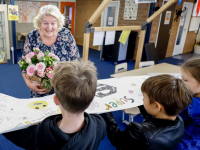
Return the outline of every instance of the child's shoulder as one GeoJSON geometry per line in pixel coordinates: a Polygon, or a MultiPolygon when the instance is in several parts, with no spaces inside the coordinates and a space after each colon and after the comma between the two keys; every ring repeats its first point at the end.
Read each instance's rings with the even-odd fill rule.
{"type": "Polygon", "coordinates": [[[164,135],[166,131],[167,132],[171,134],[170,132],[183,131],[184,134],[184,126],[183,119],[178,115],[174,121],[170,120],[160,119],[152,118],[148,119],[142,123],[140,124],[135,124],[133,125],[138,127],[136,128],[140,128],[140,130],[150,137],[154,136],[156,135],[157,137],[160,133],[160,135],[164,133],[164,135]]]}
{"type": "Polygon", "coordinates": [[[90,121],[91,122],[93,123],[91,124],[98,126],[96,127],[100,126],[99,127],[101,126],[102,128],[106,128],[106,124],[104,120],[101,116],[102,115],[96,114],[89,114],[85,113],[86,115],[86,117],[87,115],[90,121]]]}

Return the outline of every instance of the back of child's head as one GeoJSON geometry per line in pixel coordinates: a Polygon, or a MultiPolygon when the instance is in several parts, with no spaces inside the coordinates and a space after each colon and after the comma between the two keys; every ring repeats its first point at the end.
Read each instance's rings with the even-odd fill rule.
{"type": "Polygon", "coordinates": [[[51,82],[54,88],[55,93],[63,108],[69,112],[74,113],[79,113],[84,111],[89,105],[92,101],[94,97],[96,91],[97,83],[97,75],[96,68],[93,63],[89,61],[85,61],[85,62],[81,60],[82,61],[75,61],[63,62],[58,65],[54,70],[53,78],[51,82]]]}
{"type": "Polygon", "coordinates": [[[178,114],[190,104],[193,98],[193,95],[189,88],[183,83],[181,79],[175,77],[170,75],[156,75],[158,76],[154,76],[150,77],[143,82],[141,89],[143,93],[146,93],[150,100],[150,103],[157,102],[161,104],[164,108],[167,115],[172,116],[178,115],[178,114]]]}
{"type": "Polygon", "coordinates": [[[196,59],[191,59],[187,61],[181,65],[181,70],[183,70],[185,72],[189,72],[193,77],[194,78],[200,83],[200,58],[194,58],[196,59]]]}

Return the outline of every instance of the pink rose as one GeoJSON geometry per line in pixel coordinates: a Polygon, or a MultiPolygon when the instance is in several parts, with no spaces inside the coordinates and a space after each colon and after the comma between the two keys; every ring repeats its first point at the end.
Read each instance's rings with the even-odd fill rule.
{"type": "Polygon", "coordinates": [[[42,71],[44,71],[46,66],[45,65],[43,62],[40,62],[36,64],[36,70],[44,72],[42,71]]]}
{"type": "Polygon", "coordinates": [[[46,74],[42,71],[37,71],[37,74],[38,76],[43,78],[45,75],[46,74]]]}
{"type": "Polygon", "coordinates": [[[39,48],[37,47],[34,49],[39,50],[39,48]]]}
{"type": "Polygon", "coordinates": [[[57,67],[58,66],[58,62],[54,62],[54,67],[57,67]]]}
{"type": "Polygon", "coordinates": [[[35,65],[31,65],[27,67],[26,71],[28,75],[29,76],[33,76],[36,69],[35,65]]]}
{"type": "Polygon", "coordinates": [[[54,57],[55,55],[56,54],[50,53],[49,52],[49,57],[54,57]]]}
{"type": "Polygon", "coordinates": [[[50,66],[51,67],[46,68],[46,72],[49,72],[53,70],[54,69],[50,66]]]}
{"type": "Polygon", "coordinates": [[[26,63],[29,63],[27,64],[31,63],[31,58],[27,57],[26,58],[26,63]]]}
{"type": "Polygon", "coordinates": [[[44,57],[44,53],[41,51],[40,51],[37,56],[37,59],[41,59],[39,58],[44,57]]]}
{"type": "Polygon", "coordinates": [[[59,57],[55,55],[53,58],[59,61],[60,61],[59,57]]]}
{"type": "Polygon", "coordinates": [[[47,74],[46,72],[47,77],[51,79],[53,78],[53,73],[52,72],[48,72],[47,74]]]}
{"type": "Polygon", "coordinates": [[[30,58],[29,53],[25,55],[25,58],[30,58]]]}
{"type": "Polygon", "coordinates": [[[31,59],[34,55],[35,57],[35,52],[31,52],[28,54],[31,59]]]}

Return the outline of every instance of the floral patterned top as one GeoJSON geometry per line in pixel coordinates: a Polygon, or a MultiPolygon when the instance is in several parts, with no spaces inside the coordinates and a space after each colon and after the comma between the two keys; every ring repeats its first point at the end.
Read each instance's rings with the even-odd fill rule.
{"type": "MultiPolygon", "coordinates": [[[[68,29],[63,27],[61,31],[59,31],[57,37],[56,41],[53,45],[49,46],[45,45],[42,41],[39,33],[37,29],[34,30],[29,33],[28,33],[24,46],[23,54],[24,56],[30,52],[34,51],[33,50],[33,48],[38,48],[43,52],[48,50],[49,51],[52,53],[53,53],[59,57],[61,61],[72,61],[78,59],[80,59],[79,51],[74,38],[71,33],[68,29]]],[[[41,97],[52,94],[54,93],[53,88],[50,93],[46,94],[38,94],[31,90],[31,97],[41,97]]]]}

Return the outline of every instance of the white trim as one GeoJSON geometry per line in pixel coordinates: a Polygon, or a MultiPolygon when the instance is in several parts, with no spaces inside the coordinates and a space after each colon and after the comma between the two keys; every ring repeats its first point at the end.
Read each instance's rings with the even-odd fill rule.
{"type": "MultiPolygon", "coordinates": [[[[117,25],[116,26],[118,25],[119,11],[120,7],[120,1],[111,1],[109,5],[108,6],[108,7],[113,6],[117,6],[114,4],[117,4],[118,9],[116,9],[115,19],[115,23],[113,23],[117,25]]],[[[106,14],[107,14],[107,8],[105,8],[101,15],[101,22],[100,27],[102,27],[104,22],[105,20],[106,22],[106,17],[103,16],[106,14]],[[105,10],[105,14],[104,12],[105,10]]],[[[101,46],[102,48],[101,44],[98,49],[100,52],[101,50],[101,46]]]]}
{"type": "Polygon", "coordinates": [[[180,19],[177,32],[174,46],[172,56],[178,55],[183,53],[183,48],[184,50],[185,43],[187,36],[187,35],[189,31],[190,20],[191,20],[193,8],[194,6],[194,4],[190,2],[183,2],[182,9],[183,10],[185,6],[187,6],[191,9],[187,12],[185,20],[184,28],[182,32],[186,32],[186,33],[185,37],[183,37],[183,33],[181,36],[180,44],[178,45],[176,45],[177,39],[178,37],[181,24],[181,19],[180,19]],[[184,38],[185,38],[184,41],[183,43],[183,39],[184,38]],[[179,50],[180,50],[181,48],[181,51],[176,51],[179,50]],[[186,29],[187,31],[187,32],[185,31],[186,29]],[[188,27],[185,27],[186,26],[188,27]]]}
{"type": "MultiPolygon", "coordinates": [[[[111,1],[109,5],[107,6],[109,7],[111,6],[115,6],[114,2],[115,3],[117,3],[118,9],[116,9],[116,11],[115,18],[116,16],[115,23],[117,27],[118,23],[119,11],[120,5],[120,1],[111,1]]],[[[101,28],[103,25],[103,19],[104,11],[107,11],[107,8],[102,12],[101,17],[101,28]]]]}
{"type": "Polygon", "coordinates": [[[4,12],[4,21],[3,21],[5,24],[5,33],[4,33],[6,36],[6,51],[7,55],[6,53],[6,59],[10,59],[10,48],[9,37],[8,22],[8,16],[7,11],[8,13],[7,9],[8,5],[6,4],[1,4],[0,7],[0,12],[4,12]]]}

